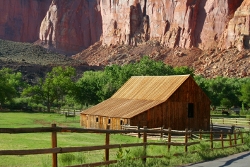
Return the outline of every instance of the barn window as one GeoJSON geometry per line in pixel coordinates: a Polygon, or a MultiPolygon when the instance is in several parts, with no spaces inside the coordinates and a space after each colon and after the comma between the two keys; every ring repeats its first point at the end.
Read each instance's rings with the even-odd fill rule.
{"type": "Polygon", "coordinates": [[[108,120],[108,124],[110,124],[111,123],[111,119],[109,118],[108,120]]]}
{"type": "Polygon", "coordinates": [[[120,120],[120,125],[123,125],[123,120],[120,120]]]}
{"type": "Polygon", "coordinates": [[[98,117],[96,117],[96,122],[98,122],[98,117]]]}
{"type": "Polygon", "coordinates": [[[188,118],[194,118],[194,103],[188,103],[188,118]]]}

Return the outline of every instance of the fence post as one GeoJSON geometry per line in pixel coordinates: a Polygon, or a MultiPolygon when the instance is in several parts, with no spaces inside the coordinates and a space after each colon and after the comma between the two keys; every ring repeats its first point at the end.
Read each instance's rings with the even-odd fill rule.
{"type": "Polygon", "coordinates": [[[171,144],[170,146],[171,140],[171,128],[169,126],[168,131],[168,153],[170,150],[171,144]]]}
{"type": "Polygon", "coordinates": [[[243,145],[244,142],[243,135],[243,134],[240,130],[241,141],[243,145]]]}
{"type": "MultiPolygon", "coordinates": [[[[56,148],[57,146],[57,132],[53,130],[52,133],[51,137],[52,141],[52,148],[56,148]]],[[[57,153],[52,153],[52,167],[57,167],[58,166],[57,161],[57,153]]],[[[53,124],[51,125],[53,129],[54,128],[56,127],[56,124],[53,124]]]]}
{"type": "Polygon", "coordinates": [[[234,132],[234,144],[237,145],[237,139],[236,134],[236,130],[234,130],[233,134],[234,132]]]}
{"type": "Polygon", "coordinates": [[[160,138],[163,139],[163,134],[164,124],[161,128],[160,138]]]}
{"type": "Polygon", "coordinates": [[[187,146],[188,140],[188,129],[186,127],[185,132],[185,150],[186,154],[188,150],[187,146]]]}
{"type": "MultiPolygon", "coordinates": [[[[138,138],[141,138],[141,135],[139,131],[138,134],[138,138]]],[[[138,130],[140,130],[140,126],[138,124],[138,130]]]]}
{"type": "Polygon", "coordinates": [[[199,139],[202,140],[202,136],[201,129],[199,131],[199,139]]]}
{"type": "Polygon", "coordinates": [[[232,146],[231,133],[230,129],[228,132],[229,132],[229,138],[230,146],[232,146]]]}
{"type": "Polygon", "coordinates": [[[210,148],[213,149],[213,131],[210,130],[210,140],[211,144],[210,148]]]}
{"type": "Polygon", "coordinates": [[[142,128],[144,129],[143,136],[144,149],[143,153],[144,159],[143,157],[143,162],[146,163],[146,159],[147,153],[146,155],[147,141],[147,131],[146,133],[147,127],[145,126],[142,128]]]}
{"type": "MultiPolygon", "coordinates": [[[[108,132],[106,132],[106,139],[105,143],[107,147],[109,146],[110,142],[110,133],[108,132]]],[[[105,151],[105,160],[108,161],[109,161],[109,148],[106,148],[105,151]]],[[[107,130],[111,129],[110,128],[110,125],[107,125],[107,130]]]]}
{"type": "Polygon", "coordinates": [[[221,139],[222,149],[224,149],[224,144],[223,131],[221,129],[221,139]]]}
{"type": "Polygon", "coordinates": [[[211,121],[211,126],[210,124],[211,127],[210,128],[213,132],[213,123],[211,121]]]}

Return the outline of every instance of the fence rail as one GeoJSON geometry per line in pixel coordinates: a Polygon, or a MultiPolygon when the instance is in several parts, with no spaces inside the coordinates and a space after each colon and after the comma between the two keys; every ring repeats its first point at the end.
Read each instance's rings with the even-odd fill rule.
{"type": "Polygon", "coordinates": [[[246,128],[250,128],[250,119],[244,118],[211,118],[210,120],[212,124],[218,124],[227,125],[231,125],[238,126],[246,128]]]}
{"type": "Polygon", "coordinates": [[[171,130],[171,128],[167,129],[160,128],[148,129],[146,127],[134,129],[130,128],[123,130],[112,130],[90,129],[76,128],[62,127],[58,127],[54,124],[52,124],[52,127],[32,128],[0,128],[0,133],[8,133],[12,134],[23,133],[34,133],[49,132],[52,134],[51,137],[52,148],[39,149],[23,150],[0,150],[0,155],[20,155],[43,154],[52,154],[52,167],[57,167],[58,165],[57,154],[64,153],[77,152],[88,151],[101,150],[105,150],[105,162],[100,162],[92,163],[76,165],[71,167],[90,166],[96,166],[112,164],[117,162],[117,160],[111,160],[109,155],[110,149],[128,147],[143,147],[145,154],[141,157],[136,158],[142,158],[145,163],[147,158],[153,158],[151,157],[159,158],[163,157],[162,155],[152,156],[146,156],[146,147],[152,145],[167,146],[169,152],[171,146],[184,146],[184,152],[187,153],[189,146],[199,144],[201,140],[206,142],[210,142],[210,149],[221,149],[238,146],[244,144],[243,133],[248,133],[237,130],[233,132],[229,131],[227,132],[219,131],[190,131],[186,129],[185,131],[179,131],[171,130]],[[57,147],[57,132],[65,132],[88,133],[102,133],[106,134],[105,145],[96,146],[74,147],[57,147]],[[135,133],[140,135],[137,136],[143,138],[142,143],[115,144],[110,144],[110,134],[122,134],[135,133]],[[156,135],[158,134],[159,138],[163,138],[158,142],[153,142],[149,140],[151,134],[156,135]],[[182,142],[175,142],[174,139],[178,134],[180,138],[184,138],[182,142]],[[214,146],[214,142],[221,142],[221,148],[215,148],[214,146]],[[229,142],[229,146],[226,147],[224,146],[225,142],[229,142]],[[196,140],[191,139],[195,136],[196,140]],[[168,136],[165,139],[164,136],[168,136]],[[228,138],[224,137],[228,135],[228,138]],[[241,141],[237,143],[239,139],[241,141]],[[206,136],[206,138],[203,137],[206,136]]]}

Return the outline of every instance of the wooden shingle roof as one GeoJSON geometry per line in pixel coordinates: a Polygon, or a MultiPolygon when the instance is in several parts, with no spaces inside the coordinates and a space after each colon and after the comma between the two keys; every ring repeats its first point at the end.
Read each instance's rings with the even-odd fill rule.
{"type": "Polygon", "coordinates": [[[82,114],[95,115],[99,115],[108,117],[112,117],[131,118],[145,111],[166,101],[182,84],[190,75],[174,75],[172,76],[134,76],[129,79],[112,97],[82,112],[82,114]]]}

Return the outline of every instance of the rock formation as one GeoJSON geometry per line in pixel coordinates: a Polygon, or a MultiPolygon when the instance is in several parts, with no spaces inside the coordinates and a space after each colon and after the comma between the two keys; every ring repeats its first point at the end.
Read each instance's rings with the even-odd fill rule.
{"type": "Polygon", "coordinates": [[[233,18],[229,21],[228,26],[223,35],[221,39],[219,47],[222,49],[229,49],[227,48],[237,47],[239,51],[245,48],[248,49],[250,48],[250,1],[246,0],[245,0],[237,10],[234,14],[233,18]]]}
{"type": "Polygon", "coordinates": [[[37,40],[45,47],[54,48],[65,53],[75,53],[85,49],[96,42],[101,40],[103,45],[120,45],[122,44],[135,46],[143,44],[148,41],[158,41],[162,46],[172,48],[180,47],[185,48],[197,47],[204,50],[211,48],[219,47],[222,49],[233,47],[240,49],[249,47],[249,28],[249,12],[250,4],[249,0],[76,0],[72,1],[66,0],[0,0],[0,38],[24,42],[33,42],[37,40]]]}
{"type": "Polygon", "coordinates": [[[241,0],[180,0],[176,1],[166,0],[129,0],[125,1],[121,0],[120,1],[112,0],[103,0],[101,3],[103,23],[103,44],[111,45],[112,44],[128,44],[137,45],[138,43],[142,43],[148,40],[155,40],[160,41],[162,45],[172,48],[177,47],[187,48],[196,47],[203,49],[207,49],[212,47],[216,47],[222,34],[225,29],[230,17],[243,1],[241,0]]]}
{"type": "Polygon", "coordinates": [[[67,53],[78,52],[88,47],[92,44],[100,40],[102,32],[102,19],[100,11],[99,0],[76,0],[72,1],[64,0],[53,0],[47,13],[41,24],[39,37],[43,45],[48,47],[57,49],[67,53]]]}
{"type": "Polygon", "coordinates": [[[51,0],[0,0],[0,38],[3,39],[21,42],[32,42],[37,41],[39,37],[40,25],[47,11],[48,11],[51,0]]]}

